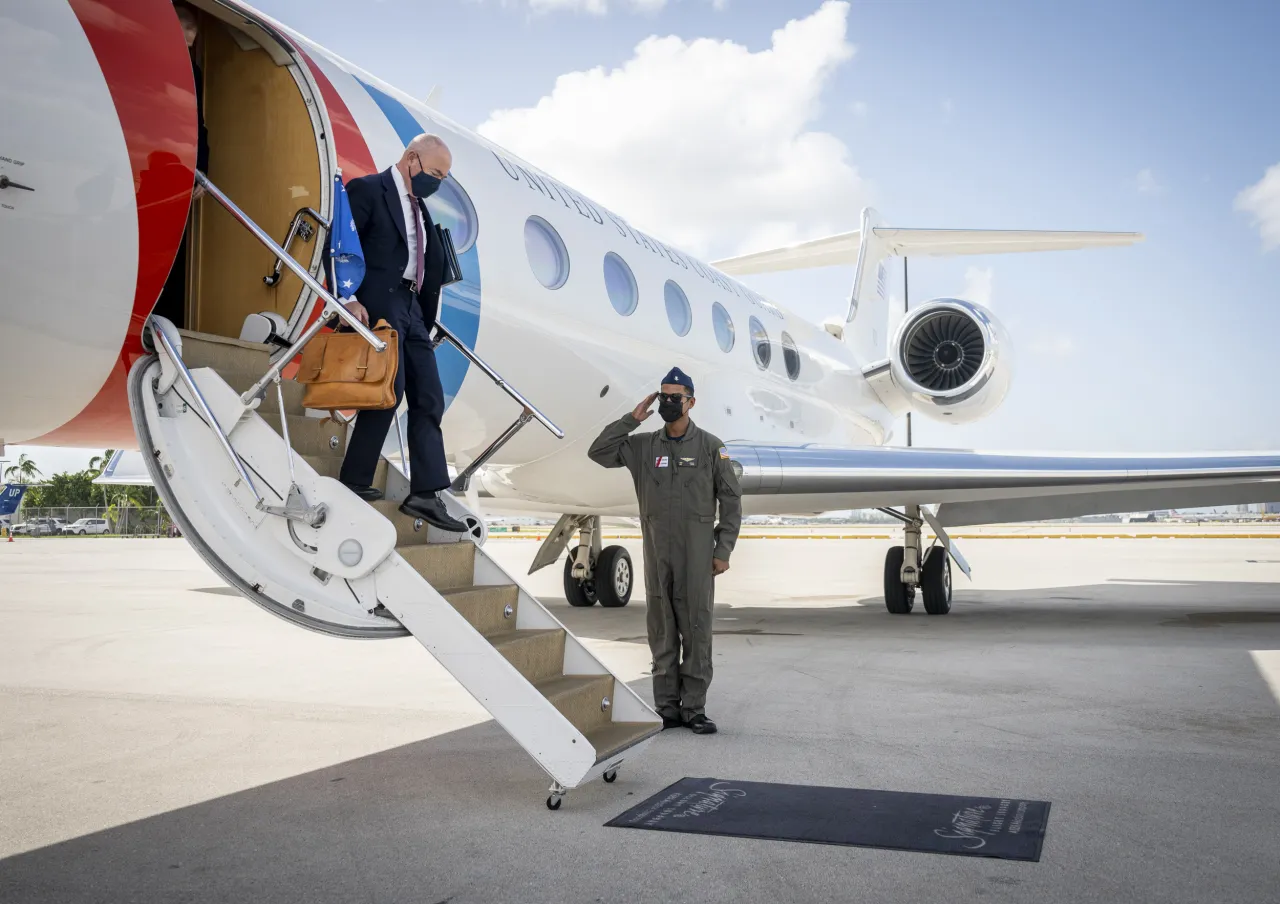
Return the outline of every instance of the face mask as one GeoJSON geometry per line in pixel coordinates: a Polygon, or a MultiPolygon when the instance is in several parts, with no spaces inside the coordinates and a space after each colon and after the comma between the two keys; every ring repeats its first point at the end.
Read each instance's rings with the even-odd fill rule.
{"type": "Polygon", "coordinates": [[[425,172],[420,172],[411,176],[411,183],[414,195],[418,198],[425,199],[434,194],[438,189],[442,180],[425,172]]]}
{"type": "Polygon", "coordinates": [[[672,423],[680,419],[684,413],[684,409],[683,402],[679,401],[673,402],[664,400],[659,403],[658,413],[666,423],[672,423]]]}

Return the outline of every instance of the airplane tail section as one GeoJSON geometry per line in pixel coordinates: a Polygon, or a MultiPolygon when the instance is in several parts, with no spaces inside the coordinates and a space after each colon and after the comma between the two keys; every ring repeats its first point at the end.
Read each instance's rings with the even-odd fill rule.
{"type": "Polygon", "coordinates": [[[27,488],[25,484],[5,484],[0,489],[0,522],[9,523],[20,505],[27,488]]]}
{"type": "Polygon", "coordinates": [[[1127,246],[1143,240],[1142,233],[1084,231],[942,229],[894,227],[884,226],[877,210],[863,208],[860,229],[781,248],[772,249],[714,262],[714,266],[729,276],[854,264],[855,274],[842,337],[865,363],[885,357],[889,319],[887,259],[891,257],[978,255],[1127,246]]]}

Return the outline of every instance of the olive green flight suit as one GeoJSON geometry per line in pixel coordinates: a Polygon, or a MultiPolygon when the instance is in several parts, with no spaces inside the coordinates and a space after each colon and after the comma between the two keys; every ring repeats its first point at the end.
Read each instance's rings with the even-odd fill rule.
{"type": "Polygon", "coordinates": [[[679,440],[668,438],[665,430],[631,435],[641,423],[630,413],[605,428],[589,449],[589,458],[607,468],[627,467],[633,476],[641,517],[647,597],[647,633],[654,662],[653,685],[655,708],[664,716],[687,719],[703,711],[712,674],[713,581],[712,558],[729,561],[741,526],[741,489],[721,440],[691,424],[679,440]]]}

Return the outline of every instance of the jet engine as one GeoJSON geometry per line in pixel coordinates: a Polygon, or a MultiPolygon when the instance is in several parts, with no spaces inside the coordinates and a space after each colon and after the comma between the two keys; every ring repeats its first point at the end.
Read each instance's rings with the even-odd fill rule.
{"type": "Polygon", "coordinates": [[[906,315],[896,331],[889,350],[888,370],[893,392],[903,399],[910,410],[943,422],[957,423],[975,420],[993,411],[1003,400],[1011,379],[1011,349],[1007,334],[991,312],[976,303],[959,299],[943,298],[930,301],[906,315]]]}

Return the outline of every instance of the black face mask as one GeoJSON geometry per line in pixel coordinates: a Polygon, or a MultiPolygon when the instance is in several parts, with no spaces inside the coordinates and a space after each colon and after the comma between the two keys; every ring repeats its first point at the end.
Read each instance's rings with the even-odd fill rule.
{"type": "Polygon", "coordinates": [[[682,401],[676,401],[674,402],[663,399],[659,404],[658,413],[666,423],[672,423],[679,420],[684,415],[684,406],[682,401]]]}
{"type": "Polygon", "coordinates": [[[438,189],[441,183],[441,179],[424,172],[420,172],[411,176],[411,184],[414,195],[418,198],[425,199],[434,194],[438,189]]]}

